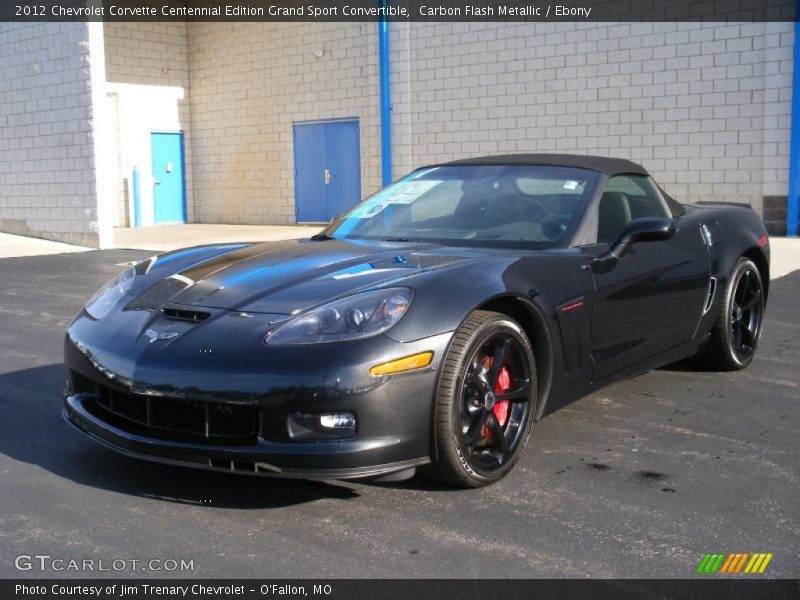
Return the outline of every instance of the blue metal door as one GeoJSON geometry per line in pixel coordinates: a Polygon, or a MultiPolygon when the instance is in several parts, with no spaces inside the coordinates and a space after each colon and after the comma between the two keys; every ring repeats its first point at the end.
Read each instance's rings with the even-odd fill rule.
{"type": "Polygon", "coordinates": [[[183,133],[151,133],[151,140],[153,183],[154,223],[185,222],[185,197],[184,176],[183,133]]]}
{"type": "Polygon", "coordinates": [[[357,119],[325,122],[297,123],[294,127],[295,149],[295,178],[296,214],[298,222],[325,222],[356,205],[361,200],[359,125],[357,119]]]}
{"type": "Polygon", "coordinates": [[[325,222],[329,221],[327,205],[327,193],[324,173],[326,167],[325,124],[304,124],[295,126],[294,131],[296,218],[298,222],[325,222]]]}
{"type": "Polygon", "coordinates": [[[328,220],[350,209],[360,201],[360,165],[359,132],[358,122],[354,121],[330,122],[325,127],[325,146],[326,152],[328,220]]]}

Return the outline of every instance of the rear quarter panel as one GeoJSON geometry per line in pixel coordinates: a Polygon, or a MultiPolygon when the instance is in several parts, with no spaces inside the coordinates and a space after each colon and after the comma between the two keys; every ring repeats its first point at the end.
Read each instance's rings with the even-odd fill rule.
{"type": "Polygon", "coordinates": [[[701,321],[698,330],[698,337],[709,333],[721,307],[722,291],[728,283],[731,272],[739,258],[746,255],[754,259],[761,271],[767,293],[769,288],[769,267],[770,255],[767,231],[760,217],[749,205],[728,203],[702,203],[693,205],[686,205],[686,216],[706,226],[711,235],[709,250],[711,273],[717,280],[717,290],[712,308],[701,321]]]}

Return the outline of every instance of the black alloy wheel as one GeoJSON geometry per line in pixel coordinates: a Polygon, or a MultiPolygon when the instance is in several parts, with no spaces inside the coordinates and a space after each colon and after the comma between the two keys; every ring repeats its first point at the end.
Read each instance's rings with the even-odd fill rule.
{"type": "Polygon", "coordinates": [[[764,284],[759,269],[751,259],[742,256],[735,265],[718,304],[718,314],[710,334],[709,340],[691,360],[701,368],[718,371],[730,371],[742,369],[752,361],[756,353],[762,328],[766,301],[764,284]]]}
{"type": "Polygon", "coordinates": [[[531,409],[531,369],[523,346],[511,333],[501,332],[493,335],[481,346],[475,350],[468,363],[466,375],[463,379],[460,392],[460,417],[459,439],[464,448],[466,457],[475,468],[492,471],[507,463],[520,443],[524,425],[531,409]]]}
{"type": "Polygon", "coordinates": [[[477,487],[489,484],[503,477],[517,461],[527,441],[536,407],[536,369],[532,347],[520,325],[504,314],[485,311],[473,311],[456,333],[443,363],[437,394],[434,427],[436,449],[431,467],[424,471],[438,479],[465,487],[477,487]]]}
{"type": "Polygon", "coordinates": [[[753,268],[748,268],[741,273],[738,279],[731,304],[729,315],[731,330],[731,349],[739,362],[744,364],[750,361],[755,350],[760,332],[763,314],[763,288],[757,270],[753,268]]]}

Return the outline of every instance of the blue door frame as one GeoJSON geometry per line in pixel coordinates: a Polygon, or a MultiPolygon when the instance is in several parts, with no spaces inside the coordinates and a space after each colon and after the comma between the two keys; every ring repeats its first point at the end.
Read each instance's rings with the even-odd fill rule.
{"type": "MultiPolygon", "coordinates": [[[[792,108],[790,138],[789,186],[787,200],[787,213],[786,236],[791,237],[797,237],[800,226],[800,67],[800,28],[795,20],[794,27],[793,70],[792,93],[792,108]]],[[[796,19],[800,16],[800,0],[796,4],[796,19]]]]}
{"type": "Polygon", "coordinates": [[[182,222],[186,222],[186,198],[184,144],[183,132],[155,131],[151,133],[151,144],[153,183],[153,219],[155,224],[182,222]]]}
{"type": "Polygon", "coordinates": [[[295,200],[297,223],[325,223],[356,205],[361,199],[360,164],[360,145],[359,122],[357,118],[294,122],[295,200]]]}
{"type": "MultiPolygon", "coordinates": [[[[386,186],[392,182],[392,169],[391,86],[390,58],[389,45],[389,23],[385,17],[381,17],[378,22],[379,62],[379,75],[381,127],[381,163],[382,185],[386,186]]],[[[379,4],[382,8],[386,6],[386,0],[380,0],[379,4]]]]}

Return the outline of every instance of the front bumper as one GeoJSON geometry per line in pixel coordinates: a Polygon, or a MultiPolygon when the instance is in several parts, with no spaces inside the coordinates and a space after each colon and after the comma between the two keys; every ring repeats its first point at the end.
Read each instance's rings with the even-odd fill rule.
{"type": "Polygon", "coordinates": [[[208,341],[192,341],[190,336],[171,346],[171,352],[159,352],[145,340],[125,345],[119,336],[82,316],[69,329],[65,342],[65,362],[71,373],[62,411],[67,422],[96,442],[123,454],[152,461],[238,473],[316,479],[347,479],[380,476],[409,469],[430,461],[432,411],[438,366],[452,334],[446,334],[402,344],[383,335],[359,341],[302,348],[259,348],[258,361],[242,349],[237,357],[229,347],[212,359],[188,345],[208,346],[208,341]],[[130,427],[99,406],[101,393],[147,399],[148,409],[160,402],[187,402],[195,406],[246,407],[256,415],[253,436],[232,441],[188,436],[165,436],[141,423],[130,427]],[[293,440],[288,433],[288,416],[294,413],[349,412],[357,416],[357,433],[349,439],[306,441],[293,440]],[[369,368],[377,363],[428,350],[434,351],[434,361],[426,368],[384,377],[370,377],[369,368]]]}
{"type": "Polygon", "coordinates": [[[84,402],[91,401],[90,397],[78,394],[67,396],[62,414],[66,421],[93,440],[126,456],[160,463],[244,474],[291,478],[314,479],[352,479],[381,476],[413,468],[431,462],[428,456],[390,463],[348,467],[322,466],[326,464],[340,464],[356,462],[355,455],[387,444],[366,445],[355,442],[337,443],[337,455],[321,452],[322,448],[315,448],[318,452],[306,455],[306,460],[298,461],[296,455],[292,463],[305,466],[282,467],[274,464],[286,462],[274,453],[279,449],[261,440],[255,447],[219,446],[212,448],[198,444],[165,442],[123,431],[108,424],[88,411],[84,406],[84,402]]]}

